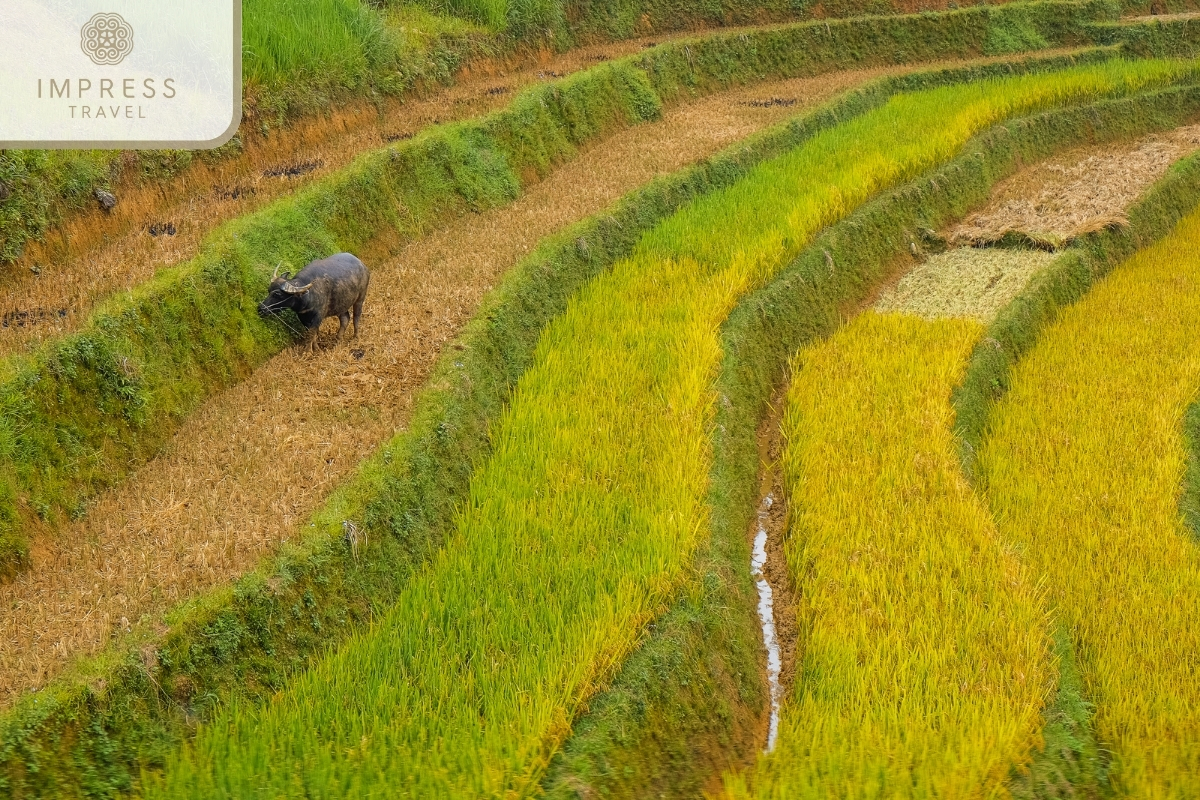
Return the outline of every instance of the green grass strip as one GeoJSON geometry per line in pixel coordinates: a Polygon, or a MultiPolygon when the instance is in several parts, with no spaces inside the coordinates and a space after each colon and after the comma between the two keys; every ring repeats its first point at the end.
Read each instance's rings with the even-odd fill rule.
{"type": "Polygon", "coordinates": [[[498,794],[530,788],[567,731],[578,704],[604,684],[681,582],[697,543],[708,534],[705,497],[713,400],[709,386],[721,359],[716,331],[740,295],[769,277],[802,249],[820,227],[850,212],[870,195],[950,158],[973,134],[1003,118],[1044,107],[1135,90],[1178,75],[1178,65],[1118,63],[897,96],[878,110],[818,135],[794,152],[761,166],[732,188],[703,198],[650,233],[629,258],[589,284],[543,335],[535,364],[523,377],[493,437],[493,453],[472,479],[471,500],[453,537],[428,569],[413,578],[385,618],[297,679],[265,708],[234,703],[146,788],[148,796],[206,796],[215,792],[368,792],[383,785],[405,785],[424,795],[498,794]]]}
{"type": "Polygon", "coordinates": [[[363,156],[345,170],[259,212],[225,225],[208,238],[195,260],[159,273],[153,280],[101,306],[84,330],[43,346],[31,356],[15,356],[0,363],[0,500],[9,569],[19,566],[25,554],[19,516],[35,514],[47,519],[85,514],[89,498],[162,448],[181,421],[207,396],[236,381],[289,342],[283,326],[258,320],[255,308],[272,266],[282,260],[296,266],[328,252],[360,249],[386,229],[408,239],[454,215],[508,203],[520,193],[522,173],[542,174],[576,153],[579,146],[622,127],[657,116],[660,103],[640,71],[627,65],[604,65],[558,83],[527,92],[506,109],[477,121],[433,129],[410,142],[363,156]]]}
{"type": "Polygon", "coordinates": [[[1187,453],[1187,461],[1179,504],[1182,517],[1194,536],[1200,539],[1200,400],[1190,405],[1184,417],[1183,428],[1187,453]]]}
{"type": "Polygon", "coordinates": [[[23,701],[0,720],[0,787],[22,796],[107,796],[131,786],[131,773],[160,762],[196,720],[207,718],[220,699],[241,693],[253,699],[280,686],[288,674],[392,600],[416,565],[438,546],[466,492],[473,465],[488,449],[487,429],[530,359],[542,326],[565,306],[566,298],[580,282],[628,252],[640,233],[693,197],[738,180],[754,164],[785,151],[831,125],[880,105],[895,92],[1020,72],[1059,69],[1076,62],[1103,63],[1109,53],[1094,51],[1073,56],[1057,56],[928,71],[875,81],[787,125],[729,149],[720,157],[655,183],[605,213],[553,239],[510,279],[473,321],[460,351],[448,351],[417,405],[410,428],[364,466],[361,477],[336,494],[300,547],[285,547],[281,555],[233,587],[193,601],[168,617],[165,637],[149,629],[23,701]],[[357,520],[368,543],[358,558],[342,536],[342,519],[357,520]]]}
{"type": "Polygon", "coordinates": [[[868,64],[894,64],[911,63],[931,58],[964,58],[1001,55],[1034,50],[1049,46],[1066,46],[1092,43],[1086,26],[1095,20],[1116,17],[1116,6],[1103,0],[1088,0],[1084,2],[1022,2],[931,13],[812,21],[746,31],[722,32],[668,42],[646,53],[639,63],[664,101],[671,102],[681,95],[742,83],[751,75],[805,76],[868,64]]]}
{"type": "Polygon", "coordinates": [[[1200,773],[1200,717],[1195,676],[1196,628],[1193,622],[1200,600],[1200,553],[1178,510],[1178,491],[1186,466],[1181,428],[1186,408],[1200,390],[1200,362],[1196,358],[1200,270],[1200,213],[1193,211],[1166,237],[1122,263],[1073,306],[1063,310],[1014,369],[1011,387],[995,408],[980,457],[980,468],[998,523],[1043,578],[1060,624],[1069,632],[1087,698],[1095,704],[1094,725],[1097,739],[1111,757],[1107,778],[1118,796],[1181,798],[1196,795],[1200,773]]]}
{"type": "MultiPolygon", "coordinates": [[[[758,722],[764,700],[757,665],[761,642],[754,613],[745,534],[757,507],[759,456],[756,433],[791,355],[800,347],[830,333],[840,321],[839,307],[860,302],[894,259],[906,255],[914,243],[923,243],[923,231],[939,229],[985,201],[994,183],[1025,165],[1084,141],[1102,143],[1175,127],[1191,119],[1200,107],[1200,90],[1186,87],[1049,112],[1004,124],[970,142],[950,164],[870,203],[830,229],[768,285],[744,298],[723,326],[721,367],[709,505],[712,509],[712,552],[698,554],[694,586],[653,626],[646,643],[627,662],[609,690],[594,699],[552,765],[544,786],[547,796],[569,798],[591,791],[601,796],[696,796],[717,775],[749,757],[760,740],[744,726],[758,722]]],[[[1098,755],[1088,730],[1088,711],[1061,636],[1055,637],[1060,689],[1042,724],[1046,747],[1035,754],[1029,774],[1016,776],[1010,788],[1015,797],[1042,797],[1048,787],[1094,787],[1098,755]]],[[[1185,203],[1189,190],[1162,191],[1176,180],[1169,175],[1150,196],[1172,195],[1185,203]]],[[[1190,189],[1192,203],[1200,191],[1190,189]]]]}
{"type": "Polygon", "coordinates": [[[1085,29],[1096,43],[1106,45],[1120,45],[1126,53],[1142,57],[1193,57],[1200,45],[1200,18],[1177,17],[1163,20],[1150,18],[1133,21],[1101,21],[1085,25],[1085,29]]]}

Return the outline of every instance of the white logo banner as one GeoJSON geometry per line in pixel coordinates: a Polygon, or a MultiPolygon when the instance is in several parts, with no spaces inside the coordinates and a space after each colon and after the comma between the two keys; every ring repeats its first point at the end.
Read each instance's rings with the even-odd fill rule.
{"type": "Polygon", "coordinates": [[[219,146],[235,135],[241,116],[241,0],[0,0],[0,148],[206,148],[219,146]]]}

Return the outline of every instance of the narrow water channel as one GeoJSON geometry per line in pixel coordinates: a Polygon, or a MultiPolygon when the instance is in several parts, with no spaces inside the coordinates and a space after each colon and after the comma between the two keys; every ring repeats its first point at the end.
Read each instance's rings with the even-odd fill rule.
{"type": "Polygon", "coordinates": [[[751,564],[752,576],[755,580],[759,597],[758,612],[763,632],[763,639],[767,654],[767,675],[769,684],[771,708],[766,753],[770,753],[775,747],[778,731],[780,704],[782,690],[780,680],[782,665],[781,652],[776,630],[772,588],[765,574],[767,559],[767,520],[774,501],[773,494],[767,493],[758,510],[756,535],[754,540],[751,564]]]}

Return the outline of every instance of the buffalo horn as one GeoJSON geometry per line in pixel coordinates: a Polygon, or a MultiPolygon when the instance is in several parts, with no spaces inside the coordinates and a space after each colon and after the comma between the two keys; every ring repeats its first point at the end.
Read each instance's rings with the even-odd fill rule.
{"type": "Polygon", "coordinates": [[[283,286],[284,291],[290,294],[301,294],[308,291],[311,288],[312,282],[303,286],[296,286],[288,283],[283,286]]]}
{"type": "Polygon", "coordinates": [[[282,265],[282,262],[279,262],[276,267],[274,272],[272,276],[272,280],[278,277],[279,271],[282,265]]]}

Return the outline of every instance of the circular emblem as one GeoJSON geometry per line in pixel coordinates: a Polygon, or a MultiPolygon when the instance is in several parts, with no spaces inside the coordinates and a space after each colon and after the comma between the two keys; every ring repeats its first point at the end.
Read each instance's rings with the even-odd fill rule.
{"type": "Polygon", "coordinates": [[[117,65],[133,50],[133,28],[117,13],[96,13],[83,27],[81,33],[81,49],[97,65],[117,65]]]}

